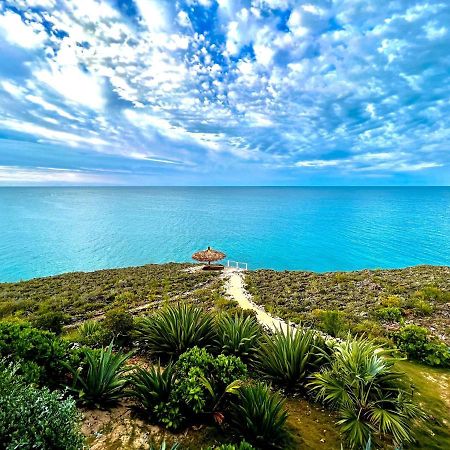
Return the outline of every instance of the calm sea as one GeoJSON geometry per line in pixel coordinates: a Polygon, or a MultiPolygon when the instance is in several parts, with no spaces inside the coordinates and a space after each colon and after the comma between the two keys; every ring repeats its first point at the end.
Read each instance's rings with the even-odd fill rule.
{"type": "Polygon", "coordinates": [[[224,251],[230,259],[249,263],[249,268],[293,269],[319,271],[352,270],[366,268],[393,268],[421,264],[450,265],[450,188],[208,188],[162,187],[158,188],[0,188],[0,281],[11,281],[72,271],[88,270],[174,261],[189,261],[192,253],[209,245],[224,251]]]}

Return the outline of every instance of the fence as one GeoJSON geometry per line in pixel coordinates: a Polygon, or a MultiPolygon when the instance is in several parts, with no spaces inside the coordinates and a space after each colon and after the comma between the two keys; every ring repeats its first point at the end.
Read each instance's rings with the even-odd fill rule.
{"type": "Polygon", "coordinates": [[[244,262],[241,262],[229,260],[227,262],[227,267],[234,267],[238,269],[248,270],[248,264],[244,262]]]}

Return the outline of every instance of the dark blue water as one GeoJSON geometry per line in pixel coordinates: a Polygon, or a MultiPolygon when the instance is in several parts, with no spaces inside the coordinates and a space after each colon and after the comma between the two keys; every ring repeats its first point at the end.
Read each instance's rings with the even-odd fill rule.
{"type": "Polygon", "coordinates": [[[250,268],[294,269],[319,271],[352,270],[366,268],[391,268],[422,264],[450,265],[450,188],[165,188],[0,188],[0,281],[10,281],[73,271],[188,260],[193,252],[210,245],[226,252],[229,258],[249,263],[250,268]]]}

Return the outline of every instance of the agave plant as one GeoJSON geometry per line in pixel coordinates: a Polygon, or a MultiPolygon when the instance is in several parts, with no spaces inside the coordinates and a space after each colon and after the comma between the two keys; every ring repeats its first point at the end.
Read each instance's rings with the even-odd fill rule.
{"type": "Polygon", "coordinates": [[[283,448],[282,446],[288,436],[286,429],[286,423],[288,415],[285,407],[285,403],[281,396],[277,393],[272,393],[269,386],[263,383],[243,386],[239,389],[237,397],[231,404],[231,424],[244,438],[250,442],[255,444],[257,448],[283,448]]]}
{"type": "Polygon", "coordinates": [[[314,379],[309,385],[318,399],[338,410],[338,424],[345,439],[350,448],[364,448],[377,438],[391,439],[396,447],[400,448],[403,444],[413,442],[413,424],[416,419],[423,417],[422,411],[413,403],[411,389],[407,390],[403,374],[396,372],[393,367],[395,360],[388,357],[387,353],[365,338],[351,338],[335,346],[330,365],[314,375],[314,379]]]}
{"type": "Polygon", "coordinates": [[[211,315],[196,307],[185,305],[170,306],[161,310],[150,316],[142,319],[136,324],[136,338],[145,344],[152,353],[162,355],[177,356],[183,353],[190,348],[195,346],[202,347],[208,347],[212,345],[214,340],[215,334],[213,326],[213,319],[211,315]]]}
{"type": "Polygon", "coordinates": [[[148,369],[138,368],[130,377],[131,388],[128,390],[127,394],[136,400],[141,408],[147,411],[152,411],[155,406],[161,403],[167,403],[169,399],[175,380],[175,374],[173,365],[169,364],[164,370],[159,364],[157,366],[153,366],[148,369]]]}
{"type": "Polygon", "coordinates": [[[245,316],[242,314],[236,314],[232,316],[226,313],[218,317],[217,324],[217,336],[216,343],[222,353],[238,356],[243,359],[247,359],[255,353],[258,341],[261,335],[261,327],[253,316],[245,316]]]}
{"type": "Polygon", "coordinates": [[[96,350],[90,349],[85,349],[86,367],[73,368],[72,366],[67,366],[71,371],[74,377],[71,389],[76,392],[81,400],[86,403],[98,406],[116,402],[123,396],[124,387],[127,381],[125,363],[133,353],[113,353],[112,348],[112,343],[108,347],[96,350]]]}
{"type": "Polygon", "coordinates": [[[285,329],[281,328],[271,335],[265,335],[259,348],[257,355],[256,366],[259,372],[273,381],[289,388],[294,388],[304,383],[307,376],[317,370],[319,364],[323,358],[321,349],[324,345],[323,340],[311,330],[301,329],[294,329],[289,326],[285,329]]]}

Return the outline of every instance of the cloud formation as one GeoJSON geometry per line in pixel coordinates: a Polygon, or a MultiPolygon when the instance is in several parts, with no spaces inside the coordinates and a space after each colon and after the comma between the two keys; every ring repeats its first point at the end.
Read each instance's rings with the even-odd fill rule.
{"type": "Polygon", "coordinates": [[[400,0],[385,2],[382,8],[368,0],[76,0],[5,0],[0,6],[0,184],[16,183],[125,184],[445,184],[449,183],[450,101],[450,4],[444,0],[400,0]]]}

